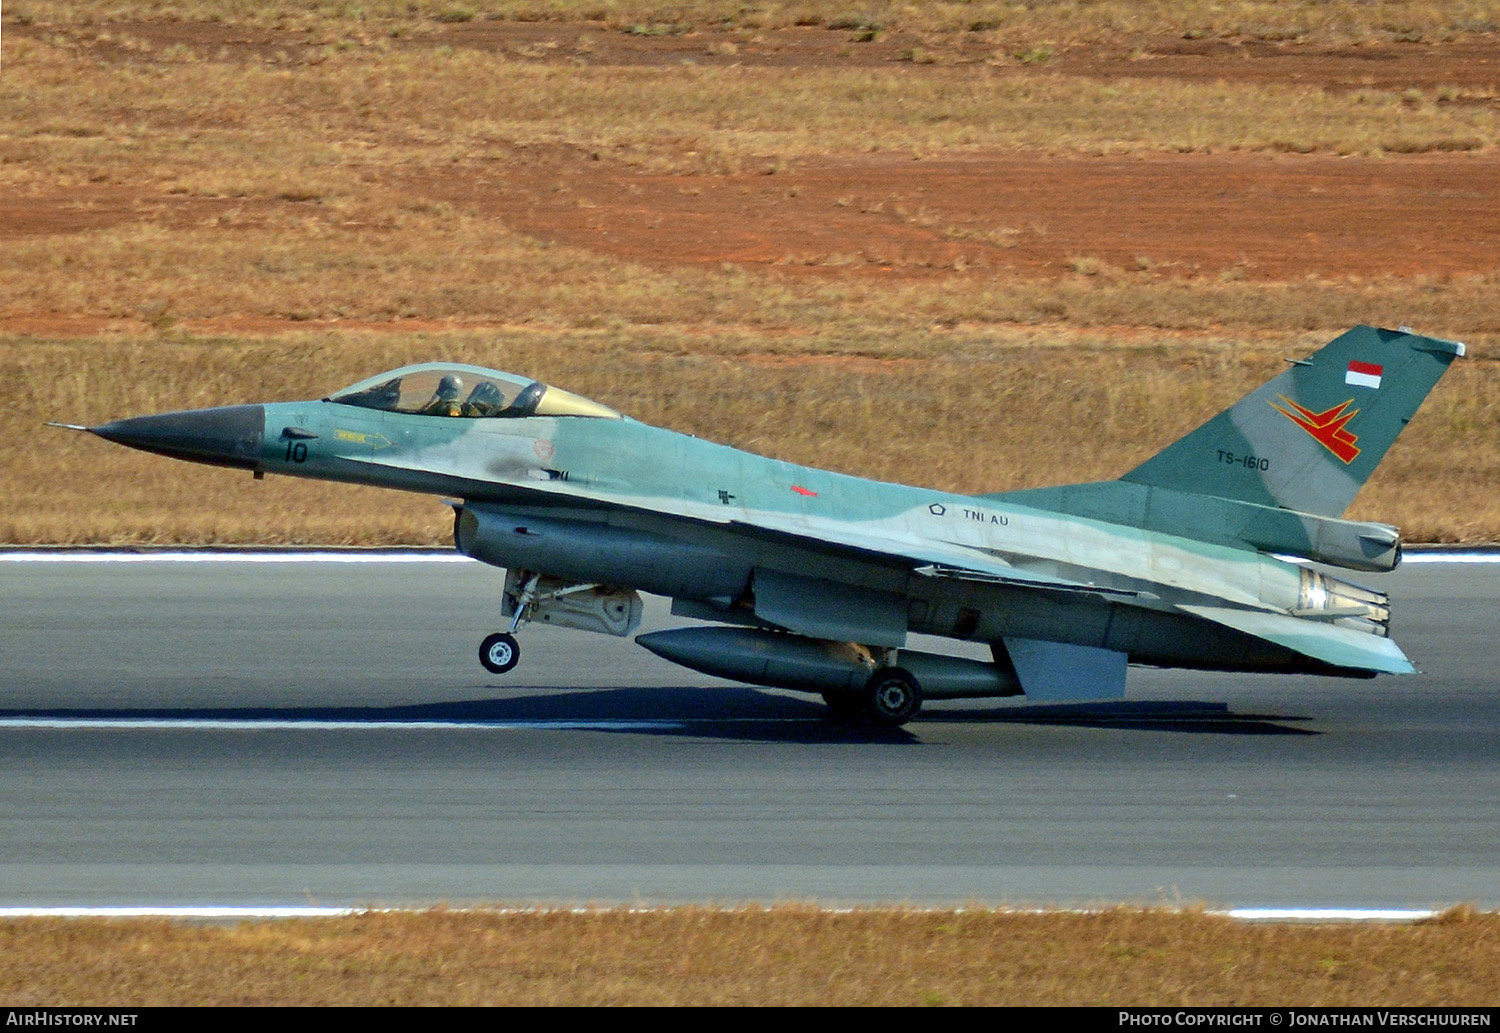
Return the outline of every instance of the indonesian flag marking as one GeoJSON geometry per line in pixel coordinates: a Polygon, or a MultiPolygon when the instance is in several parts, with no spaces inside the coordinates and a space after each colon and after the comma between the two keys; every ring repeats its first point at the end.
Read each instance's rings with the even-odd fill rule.
{"type": "Polygon", "coordinates": [[[1380,387],[1384,367],[1380,365],[1357,361],[1351,361],[1346,372],[1345,383],[1349,385],[1364,387],[1375,389],[1380,387]]]}

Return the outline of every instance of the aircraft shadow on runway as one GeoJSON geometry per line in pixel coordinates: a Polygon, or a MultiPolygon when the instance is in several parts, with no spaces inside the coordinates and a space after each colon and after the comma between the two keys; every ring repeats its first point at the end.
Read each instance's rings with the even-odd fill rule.
{"type": "Polygon", "coordinates": [[[1195,701],[1113,701],[1109,702],[1070,704],[1038,704],[926,714],[926,719],[970,723],[1004,723],[1127,729],[1133,730],[1246,735],[1322,735],[1315,729],[1294,726],[1312,720],[1305,716],[1241,713],[1232,712],[1226,704],[1195,701]]]}
{"type": "Polygon", "coordinates": [[[395,725],[437,722],[461,725],[534,725],[541,729],[616,732],[744,741],[814,744],[920,744],[922,728],[946,724],[1015,724],[1222,735],[1319,735],[1317,730],[1295,726],[1311,719],[1299,716],[1232,712],[1226,704],[1194,701],[1121,701],[1069,704],[1009,704],[979,709],[931,708],[902,729],[879,729],[862,722],[834,718],[820,702],[747,688],[603,687],[572,689],[510,689],[505,697],[392,706],[363,706],[0,710],[0,720],[165,722],[323,723],[395,725]]]}

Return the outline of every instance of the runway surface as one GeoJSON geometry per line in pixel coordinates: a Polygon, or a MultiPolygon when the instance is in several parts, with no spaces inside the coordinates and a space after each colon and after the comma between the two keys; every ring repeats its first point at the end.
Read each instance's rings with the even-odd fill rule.
{"type": "MultiPolygon", "coordinates": [[[[628,641],[540,626],[524,631],[522,667],[498,679],[477,665],[477,641],[495,625],[501,574],[472,562],[0,562],[0,906],[542,904],[778,901],[1045,904],[1200,902],[1215,907],[1500,907],[1500,566],[1426,563],[1364,580],[1393,594],[1395,636],[1425,674],[1371,681],[1133,671],[1126,702],[1095,706],[996,701],[932,704],[907,729],[882,734],[831,723],[813,698],[722,683],[667,664],[628,641]]],[[[672,625],[660,600],[649,600],[644,631],[672,625]]]]}

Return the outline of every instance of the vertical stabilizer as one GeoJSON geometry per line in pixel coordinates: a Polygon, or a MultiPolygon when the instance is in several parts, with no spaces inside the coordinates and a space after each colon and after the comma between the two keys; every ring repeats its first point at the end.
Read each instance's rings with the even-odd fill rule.
{"type": "Polygon", "coordinates": [[[1340,336],[1309,358],[1295,361],[1286,371],[1121,478],[1128,482],[1330,516],[1341,515],[1454,358],[1464,355],[1463,344],[1399,331],[1359,325],[1340,336]]]}

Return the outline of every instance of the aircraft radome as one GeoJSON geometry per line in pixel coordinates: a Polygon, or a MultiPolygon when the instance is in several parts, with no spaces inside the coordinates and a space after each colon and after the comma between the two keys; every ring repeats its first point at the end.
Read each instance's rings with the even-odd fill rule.
{"type": "Polygon", "coordinates": [[[484,639],[479,658],[496,675],[514,668],[520,654],[514,633],[531,620],[626,637],[640,623],[642,591],[671,597],[673,613],[712,623],[641,635],[635,641],[665,658],[711,675],[820,694],[833,710],[892,726],[905,723],[926,699],[1017,695],[1037,700],[1107,699],[1123,696],[1128,665],[1369,677],[1415,670],[1390,637],[1387,595],[1337,579],[1288,557],[1367,572],[1392,570],[1400,560],[1401,539],[1395,526],[1341,520],[1344,511],[1463,344],[1362,325],[1348,331],[1117,480],[974,496],[872,481],[768,459],[636,421],[602,404],[523,377],[467,365],[423,364],[383,373],[320,400],[240,405],[142,416],[82,429],[114,442],[176,458],[227,467],[432,493],[453,499],[455,545],[462,554],[507,569],[500,610],[506,629],[484,639]],[[912,632],[988,643],[993,662],[909,650],[912,632]]]}

